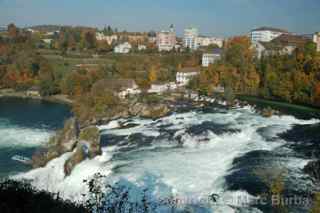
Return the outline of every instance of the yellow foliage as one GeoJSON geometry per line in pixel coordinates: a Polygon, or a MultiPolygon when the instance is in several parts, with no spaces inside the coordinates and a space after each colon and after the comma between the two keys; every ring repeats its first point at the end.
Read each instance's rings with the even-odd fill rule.
{"type": "Polygon", "coordinates": [[[320,213],[320,192],[319,192],[317,193],[316,193],[312,209],[311,208],[311,213],[320,213]]]}
{"type": "Polygon", "coordinates": [[[156,68],[153,66],[152,66],[150,71],[149,72],[148,78],[151,83],[157,81],[157,76],[158,76],[157,72],[158,72],[156,68]]]}

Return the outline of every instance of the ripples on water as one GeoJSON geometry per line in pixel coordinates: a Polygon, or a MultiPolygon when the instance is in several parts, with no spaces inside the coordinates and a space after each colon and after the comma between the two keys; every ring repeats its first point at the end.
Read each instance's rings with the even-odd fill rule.
{"type": "MultiPolygon", "coordinates": [[[[140,190],[147,188],[151,199],[159,199],[172,196],[197,202],[202,198],[206,198],[213,193],[219,194],[222,204],[217,206],[211,206],[212,203],[195,203],[191,206],[185,205],[197,212],[210,212],[214,210],[218,212],[232,212],[238,208],[244,211],[259,212],[256,208],[243,207],[245,203],[238,202],[238,197],[241,196],[249,200],[263,191],[265,186],[254,173],[255,169],[283,168],[288,171],[288,190],[306,192],[312,187],[311,183],[301,171],[308,161],[307,157],[302,156],[288,145],[290,139],[277,136],[297,125],[312,125],[319,122],[315,119],[301,120],[289,115],[275,116],[268,118],[261,117],[250,107],[241,108],[228,110],[222,107],[209,107],[204,109],[183,110],[166,117],[156,120],[134,118],[126,120],[120,119],[100,127],[102,135],[103,155],[83,162],[76,167],[70,176],[65,178],[63,172],[63,166],[70,153],[52,161],[44,168],[37,169],[21,175],[21,177],[33,180],[33,184],[42,189],[58,192],[66,198],[81,201],[83,193],[88,190],[81,180],[90,178],[93,174],[99,172],[105,176],[108,183],[119,183],[131,187],[130,196],[135,197],[140,190]]],[[[296,212],[302,212],[307,210],[297,208],[296,212]]]]}

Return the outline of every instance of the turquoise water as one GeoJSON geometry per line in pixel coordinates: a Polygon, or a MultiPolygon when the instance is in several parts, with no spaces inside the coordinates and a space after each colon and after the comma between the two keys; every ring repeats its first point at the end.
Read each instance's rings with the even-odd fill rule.
{"type": "Polygon", "coordinates": [[[46,143],[51,135],[58,129],[62,127],[64,120],[71,116],[71,114],[68,106],[37,100],[13,98],[1,98],[0,101],[0,177],[5,177],[15,173],[29,170],[31,167],[10,159],[15,155],[21,155],[27,157],[31,157],[36,148],[46,143]]]}

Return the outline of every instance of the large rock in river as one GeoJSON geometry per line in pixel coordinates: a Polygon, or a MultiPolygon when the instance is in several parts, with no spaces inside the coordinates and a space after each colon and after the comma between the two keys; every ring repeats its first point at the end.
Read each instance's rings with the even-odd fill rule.
{"type": "Polygon", "coordinates": [[[65,122],[64,127],[62,130],[57,132],[56,135],[51,138],[47,146],[47,147],[37,151],[33,156],[32,159],[32,164],[34,168],[42,167],[46,165],[49,161],[64,154],[64,153],[72,151],[76,146],[78,140],[79,132],[79,125],[76,119],[75,118],[71,118],[65,122]]]}
{"type": "Polygon", "coordinates": [[[102,153],[100,143],[100,134],[99,129],[95,126],[91,126],[81,130],[79,137],[79,140],[77,146],[72,155],[66,162],[64,166],[64,171],[67,176],[70,175],[75,166],[80,163],[84,160],[88,158],[91,159],[102,153]]]}
{"type": "Polygon", "coordinates": [[[168,114],[170,111],[169,107],[165,104],[151,104],[135,103],[134,105],[130,106],[129,111],[130,115],[135,116],[139,116],[147,118],[151,118],[154,119],[162,117],[168,114]]]}

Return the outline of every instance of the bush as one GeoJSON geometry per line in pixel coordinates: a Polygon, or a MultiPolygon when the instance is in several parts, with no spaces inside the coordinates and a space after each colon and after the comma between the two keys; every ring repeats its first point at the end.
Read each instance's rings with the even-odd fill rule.
{"type": "Polygon", "coordinates": [[[20,182],[12,180],[6,180],[0,183],[0,213],[11,213],[15,212],[20,213],[44,213],[42,212],[51,213],[55,213],[59,212],[68,213],[85,213],[89,212],[87,209],[80,205],[67,201],[62,200],[59,196],[59,194],[55,194],[43,191],[36,191],[29,183],[25,182],[20,182]]]}

